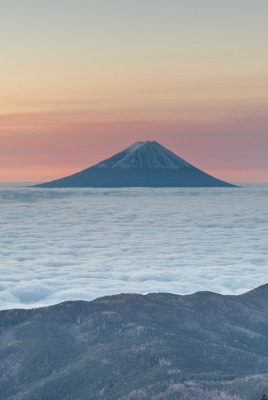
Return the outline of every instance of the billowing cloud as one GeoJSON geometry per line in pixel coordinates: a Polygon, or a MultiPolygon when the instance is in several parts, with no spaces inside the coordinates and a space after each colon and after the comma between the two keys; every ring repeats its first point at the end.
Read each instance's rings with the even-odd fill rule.
{"type": "Polygon", "coordinates": [[[238,294],[268,281],[268,255],[267,251],[268,215],[266,204],[268,186],[264,184],[247,185],[240,189],[131,189],[36,189],[23,186],[2,185],[0,192],[1,220],[0,231],[1,242],[0,255],[0,308],[34,307],[52,304],[71,299],[89,300],[100,296],[122,292],[170,292],[183,294],[201,290],[210,290],[222,293],[238,294]]]}

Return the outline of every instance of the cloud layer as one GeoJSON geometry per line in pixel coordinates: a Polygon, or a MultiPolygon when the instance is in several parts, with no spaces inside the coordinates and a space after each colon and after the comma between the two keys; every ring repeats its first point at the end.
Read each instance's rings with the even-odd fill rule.
{"type": "Polygon", "coordinates": [[[0,308],[34,307],[52,304],[67,300],[78,299],[90,300],[100,296],[122,292],[135,292],[142,293],[163,291],[183,294],[201,290],[210,290],[222,293],[238,294],[268,281],[268,262],[267,241],[268,233],[267,184],[245,185],[240,189],[72,189],[37,189],[19,185],[2,185],[0,189],[0,236],[1,240],[0,257],[0,308]]]}

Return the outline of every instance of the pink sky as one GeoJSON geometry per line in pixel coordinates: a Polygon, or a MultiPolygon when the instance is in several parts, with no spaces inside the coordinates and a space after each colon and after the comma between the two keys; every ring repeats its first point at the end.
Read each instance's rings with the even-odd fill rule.
{"type": "Polygon", "coordinates": [[[194,0],[181,1],[167,0],[160,2],[149,0],[143,2],[119,0],[115,2],[107,1],[90,2],[82,0],[71,2],[47,0],[43,2],[14,0],[3,2],[0,15],[1,80],[0,103],[0,181],[43,181],[55,179],[90,166],[140,140],[156,140],[193,164],[211,174],[228,181],[268,181],[268,56],[267,49],[268,26],[267,22],[268,2],[263,0],[247,1],[198,2],[194,0]]]}
{"type": "Polygon", "coordinates": [[[105,122],[101,123],[90,122],[87,113],[61,113],[39,113],[8,115],[0,118],[1,123],[0,134],[1,139],[0,176],[0,181],[43,181],[55,179],[78,171],[88,167],[112,155],[139,140],[156,140],[199,168],[222,179],[235,182],[250,181],[268,181],[267,155],[268,139],[266,128],[268,121],[268,117],[245,117],[224,119],[188,120],[170,122],[165,120],[155,121],[137,121],[105,122]]]}

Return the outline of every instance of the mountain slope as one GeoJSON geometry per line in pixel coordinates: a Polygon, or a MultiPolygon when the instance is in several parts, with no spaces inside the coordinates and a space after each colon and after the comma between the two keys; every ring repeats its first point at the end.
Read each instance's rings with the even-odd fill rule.
{"type": "Polygon", "coordinates": [[[91,302],[75,301],[39,309],[27,310],[9,310],[0,312],[0,399],[35,400],[103,399],[107,400],[124,399],[190,399],[194,396],[201,400],[218,398],[236,400],[241,393],[241,398],[250,400],[257,399],[268,389],[268,288],[264,287],[254,291],[254,302],[251,304],[252,292],[239,296],[224,296],[209,292],[202,292],[186,296],[167,294],[129,295],[125,294],[101,298],[91,302]],[[230,392],[224,395],[217,392],[230,392]]]}
{"type": "Polygon", "coordinates": [[[89,168],[69,176],[49,182],[37,185],[35,187],[129,187],[234,187],[234,185],[228,183],[220,180],[209,175],[188,163],[166,148],[156,142],[146,141],[148,142],[138,142],[119,153],[89,168]]]}

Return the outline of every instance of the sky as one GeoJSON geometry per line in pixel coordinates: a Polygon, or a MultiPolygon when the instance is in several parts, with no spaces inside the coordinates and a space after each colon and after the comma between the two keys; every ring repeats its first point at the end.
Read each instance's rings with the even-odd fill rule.
{"type": "Polygon", "coordinates": [[[0,181],[44,181],[58,178],[85,168],[112,155],[139,140],[156,140],[196,166],[222,179],[236,182],[251,181],[268,181],[267,149],[268,145],[268,23],[268,0],[94,0],[0,0],[0,181]]]}

